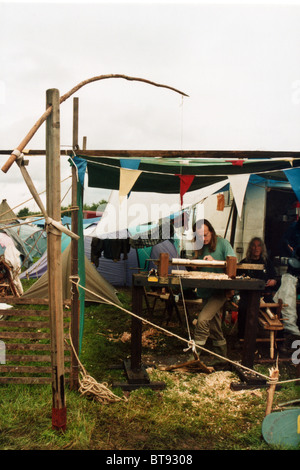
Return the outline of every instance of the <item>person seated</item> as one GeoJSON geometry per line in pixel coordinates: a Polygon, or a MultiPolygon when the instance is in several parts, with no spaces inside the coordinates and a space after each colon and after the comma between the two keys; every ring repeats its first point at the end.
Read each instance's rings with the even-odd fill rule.
{"type": "MultiPolygon", "coordinates": [[[[245,258],[240,263],[257,264],[265,265],[263,270],[254,269],[252,270],[247,270],[239,273],[252,278],[261,279],[265,281],[265,290],[263,293],[263,298],[265,302],[273,302],[273,295],[275,291],[277,282],[276,279],[276,272],[272,262],[268,257],[265,244],[262,239],[258,237],[253,237],[249,243],[245,258]]],[[[238,310],[238,339],[244,339],[248,297],[245,292],[241,291],[238,310]]]]}

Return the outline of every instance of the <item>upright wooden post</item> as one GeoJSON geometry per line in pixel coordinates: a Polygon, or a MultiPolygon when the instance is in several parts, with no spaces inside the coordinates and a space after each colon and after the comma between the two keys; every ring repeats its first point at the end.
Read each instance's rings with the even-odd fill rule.
{"type": "MultiPolygon", "coordinates": [[[[73,282],[71,285],[71,314],[72,318],[71,327],[71,333],[72,341],[75,352],[71,350],[71,366],[70,385],[70,389],[74,390],[78,390],[79,386],[79,381],[78,368],[79,366],[77,357],[79,356],[79,325],[80,317],[79,294],[76,286],[73,282]]],[[[78,98],[73,98],[73,150],[78,149],[78,112],[79,108],[78,103],[78,98]]],[[[71,276],[74,277],[78,276],[78,241],[75,239],[71,239],[71,276]]],[[[77,181],[76,168],[72,165],[72,206],[73,208],[77,206],[77,181]]],[[[71,216],[71,228],[72,232],[78,234],[78,210],[73,210],[71,216]]]]}
{"type": "MultiPolygon", "coordinates": [[[[49,299],[51,350],[52,380],[52,425],[53,429],[65,431],[66,426],[65,382],[64,371],[64,341],[63,318],[62,272],[61,239],[61,232],[49,224],[47,227],[47,248],[49,299]]],[[[47,213],[49,217],[57,221],[61,221],[60,160],[60,102],[59,91],[56,89],[50,89],[46,91],[47,108],[52,105],[52,113],[47,117],[46,126],[46,181],[47,203],[47,213]]]]}

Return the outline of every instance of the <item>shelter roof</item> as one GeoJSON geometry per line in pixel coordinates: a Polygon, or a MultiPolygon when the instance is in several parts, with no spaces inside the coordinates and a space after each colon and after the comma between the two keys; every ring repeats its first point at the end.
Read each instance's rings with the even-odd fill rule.
{"type": "Polygon", "coordinates": [[[133,161],[137,164],[136,168],[141,172],[131,190],[138,192],[178,193],[180,184],[178,176],[187,175],[193,175],[194,179],[189,187],[188,191],[199,189],[227,179],[231,175],[259,175],[265,179],[287,181],[284,171],[300,167],[300,156],[298,155],[294,158],[285,155],[272,158],[238,158],[229,156],[225,153],[223,158],[199,158],[153,157],[138,157],[140,158],[109,156],[93,156],[78,152],[76,156],[86,162],[88,177],[88,186],[107,189],[119,189],[120,173],[120,168],[132,168],[133,161]]]}

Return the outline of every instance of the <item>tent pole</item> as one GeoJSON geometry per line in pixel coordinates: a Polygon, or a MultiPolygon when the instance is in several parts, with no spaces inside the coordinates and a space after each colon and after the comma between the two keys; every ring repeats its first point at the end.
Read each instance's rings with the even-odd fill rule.
{"type": "MultiPolygon", "coordinates": [[[[50,328],[51,348],[52,382],[52,425],[53,429],[64,431],[66,427],[65,383],[64,370],[64,341],[63,318],[62,272],[61,237],[61,231],[57,229],[51,224],[47,228],[47,239],[48,275],[49,297],[50,328]]],[[[60,222],[61,218],[60,169],[60,115],[59,92],[57,89],[48,89],[46,93],[47,108],[52,105],[52,113],[47,117],[46,124],[46,179],[47,211],[48,215],[54,220],[60,222]]]]}
{"type": "MultiPolygon", "coordinates": [[[[78,376],[79,368],[78,360],[79,352],[79,320],[80,316],[79,301],[79,293],[76,285],[72,282],[71,289],[71,334],[73,346],[75,351],[71,350],[71,364],[70,387],[71,390],[78,390],[79,386],[79,374],[78,376]]],[[[78,277],[78,240],[72,239],[71,242],[71,277],[78,277]]],[[[78,98],[73,98],[73,150],[77,150],[78,146],[78,98]]],[[[71,203],[73,208],[77,206],[77,182],[76,167],[72,164],[72,199],[71,203]]],[[[78,210],[72,211],[71,218],[71,230],[78,235],[78,210]]]]}
{"type": "Polygon", "coordinates": [[[233,204],[232,222],[231,226],[230,241],[231,246],[234,248],[235,235],[236,231],[237,217],[237,209],[235,201],[233,200],[232,204],[233,204]]]}

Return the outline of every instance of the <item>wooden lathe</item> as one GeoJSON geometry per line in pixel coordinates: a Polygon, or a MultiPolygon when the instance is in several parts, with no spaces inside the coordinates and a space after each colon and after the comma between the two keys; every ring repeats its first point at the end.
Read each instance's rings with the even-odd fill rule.
{"type": "MultiPolygon", "coordinates": [[[[183,288],[209,288],[230,291],[245,291],[248,298],[247,309],[246,330],[241,364],[249,368],[253,368],[258,322],[258,316],[261,294],[265,287],[265,283],[263,280],[237,276],[237,263],[235,257],[227,257],[226,262],[205,262],[199,263],[200,260],[190,260],[176,259],[170,260],[168,253],[161,253],[157,263],[158,267],[156,279],[149,281],[147,273],[143,273],[133,274],[132,293],[132,312],[139,317],[143,317],[143,301],[145,288],[170,288],[178,286],[180,282],[183,288]],[[225,276],[217,276],[214,279],[205,276],[198,277],[193,275],[173,274],[169,274],[170,263],[172,266],[187,265],[195,265],[198,267],[220,267],[224,268],[225,276]]],[[[122,387],[128,390],[143,386],[157,388],[162,384],[151,384],[142,363],[142,320],[132,316],[131,337],[131,358],[124,364],[127,374],[128,386],[122,387]]],[[[260,269],[260,266],[255,265],[255,269],[260,269]]],[[[249,265],[249,269],[253,269],[253,265],[249,265]]],[[[245,265],[241,267],[245,269],[245,265]]]]}

